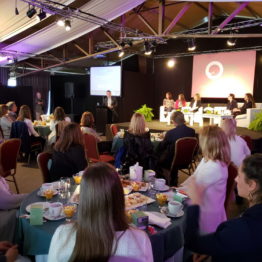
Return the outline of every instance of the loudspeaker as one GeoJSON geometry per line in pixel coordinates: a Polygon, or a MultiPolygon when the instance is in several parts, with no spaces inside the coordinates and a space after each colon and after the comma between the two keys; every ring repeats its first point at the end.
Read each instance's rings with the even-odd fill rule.
{"type": "Polygon", "coordinates": [[[71,98],[75,96],[74,89],[74,83],[72,82],[66,82],[65,84],[64,82],[65,97],[66,98],[71,98]]]}

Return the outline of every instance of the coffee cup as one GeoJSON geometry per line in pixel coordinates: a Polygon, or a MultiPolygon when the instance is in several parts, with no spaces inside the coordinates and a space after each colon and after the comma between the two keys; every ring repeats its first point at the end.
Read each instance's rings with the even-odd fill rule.
{"type": "Polygon", "coordinates": [[[165,179],[163,179],[159,178],[161,179],[156,179],[155,182],[155,188],[160,190],[165,188],[166,183],[165,179]]]}
{"type": "Polygon", "coordinates": [[[168,206],[168,210],[170,214],[175,215],[176,215],[182,210],[183,206],[180,202],[176,201],[169,201],[168,206]]]}
{"type": "Polygon", "coordinates": [[[144,180],[147,182],[149,182],[152,176],[153,177],[154,177],[156,173],[155,172],[154,170],[145,170],[144,173],[144,180]]]}
{"type": "Polygon", "coordinates": [[[63,206],[62,203],[58,202],[53,202],[55,203],[51,203],[49,206],[49,213],[52,217],[56,217],[60,216],[63,206]]]}

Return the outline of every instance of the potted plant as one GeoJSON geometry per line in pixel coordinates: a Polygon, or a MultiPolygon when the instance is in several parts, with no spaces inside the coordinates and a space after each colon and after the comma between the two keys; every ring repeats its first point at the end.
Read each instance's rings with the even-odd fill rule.
{"type": "Polygon", "coordinates": [[[152,121],[152,119],[154,116],[154,114],[152,112],[153,109],[146,106],[148,105],[144,104],[140,109],[134,111],[137,113],[141,113],[140,114],[144,115],[146,121],[152,121]]]}
{"type": "Polygon", "coordinates": [[[262,131],[262,111],[258,113],[257,113],[254,120],[251,122],[248,128],[248,129],[256,131],[262,131]]]}

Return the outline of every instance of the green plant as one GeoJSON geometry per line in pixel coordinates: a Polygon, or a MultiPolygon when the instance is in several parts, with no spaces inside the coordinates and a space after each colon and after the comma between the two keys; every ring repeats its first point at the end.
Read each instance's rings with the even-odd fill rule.
{"type": "Polygon", "coordinates": [[[144,115],[146,121],[152,121],[152,119],[154,116],[154,114],[152,112],[153,109],[146,106],[146,104],[143,104],[145,105],[141,105],[143,106],[137,110],[135,110],[136,113],[140,113],[140,114],[144,115]]]}
{"type": "Polygon", "coordinates": [[[251,122],[248,128],[248,129],[256,131],[262,131],[262,111],[260,112],[255,115],[255,119],[251,122]]]}

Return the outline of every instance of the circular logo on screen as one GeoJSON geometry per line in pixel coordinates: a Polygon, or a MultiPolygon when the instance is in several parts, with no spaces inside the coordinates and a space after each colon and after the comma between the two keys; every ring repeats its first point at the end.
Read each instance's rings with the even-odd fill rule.
{"type": "Polygon", "coordinates": [[[210,62],[206,67],[206,71],[205,69],[206,76],[210,79],[216,79],[222,76],[223,72],[223,66],[221,62],[217,61],[214,61],[210,62]]]}

